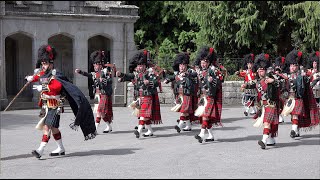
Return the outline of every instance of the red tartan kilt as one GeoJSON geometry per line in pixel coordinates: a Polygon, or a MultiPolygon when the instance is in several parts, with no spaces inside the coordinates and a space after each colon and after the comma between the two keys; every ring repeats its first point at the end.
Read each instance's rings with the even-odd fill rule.
{"type": "Polygon", "coordinates": [[[215,101],[213,97],[208,96],[206,97],[207,101],[207,106],[205,107],[205,111],[202,117],[213,118],[217,117],[216,116],[216,108],[215,101]]]}
{"type": "Polygon", "coordinates": [[[152,106],[153,100],[152,96],[142,96],[144,97],[140,97],[140,103],[141,107],[140,112],[140,117],[149,118],[149,119],[152,118],[152,106]]]}
{"type": "Polygon", "coordinates": [[[295,105],[292,112],[291,111],[291,115],[297,115],[301,116],[300,115],[302,116],[304,114],[303,111],[304,113],[304,108],[303,99],[299,98],[295,98],[295,105]]]}
{"type": "Polygon", "coordinates": [[[189,113],[189,114],[194,112],[192,102],[192,98],[194,97],[190,96],[183,95],[183,102],[181,106],[180,112],[183,113],[189,113]]]}
{"type": "Polygon", "coordinates": [[[218,89],[217,88],[216,97],[216,116],[215,120],[219,122],[221,121],[222,108],[223,98],[222,89],[222,87],[221,83],[218,89]]]}
{"type": "Polygon", "coordinates": [[[266,122],[272,124],[278,124],[279,120],[279,115],[277,107],[265,107],[265,110],[263,122],[266,122]]]}
{"type": "Polygon", "coordinates": [[[108,115],[108,118],[112,119],[113,115],[112,104],[112,98],[111,96],[103,95],[100,94],[100,100],[97,111],[98,112],[106,114],[107,117],[108,115]]]}
{"type": "Polygon", "coordinates": [[[152,118],[151,120],[153,124],[162,124],[161,115],[160,108],[160,104],[158,94],[157,92],[153,97],[155,98],[153,98],[153,102],[152,109],[153,109],[152,114],[152,118]]]}

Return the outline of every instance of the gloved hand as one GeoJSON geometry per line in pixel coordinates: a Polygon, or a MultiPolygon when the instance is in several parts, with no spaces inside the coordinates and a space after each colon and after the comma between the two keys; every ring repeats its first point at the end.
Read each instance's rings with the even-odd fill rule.
{"type": "Polygon", "coordinates": [[[43,91],[42,90],[42,85],[33,85],[33,89],[37,90],[39,92],[43,91]]]}
{"type": "Polygon", "coordinates": [[[26,76],[25,78],[28,82],[32,82],[34,79],[34,77],[32,76],[26,76]]]}
{"type": "Polygon", "coordinates": [[[48,85],[43,85],[45,84],[41,85],[33,85],[33,89],[35,89],[39,92],[44,91],[48,91],[49,89],[48,90],[48,85]]]}

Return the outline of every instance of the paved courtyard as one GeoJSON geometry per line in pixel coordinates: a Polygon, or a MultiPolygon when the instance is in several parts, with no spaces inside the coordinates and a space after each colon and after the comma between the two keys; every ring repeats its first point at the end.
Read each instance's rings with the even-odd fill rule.
{"type": "Polygon", "coordinates": [[[200,132],[200,125],[194,125],[192,132],[182,132],[178,134],[174,128],[178,114],[170,111],[170,107],[161,107],[163,124],[154,126],[154,136],[137,139],[133,133],[137,120],[131,113],[130,109],[126,107],[114,107],[114,115],[113,132],[108,134],[101,133],[105,127],[103,121],[98,130],[99,135],[93,140],[85,141],[81,131],[74,131],[68,126],[74,116],[69,107],[62,116],[60,126],[64,145],[66,149],[66,155],[59,157],[50,157],[49,153],[57,147],[52,137],[45,149],[43,157],[39,160],[31,155],[31,151],[39,146],[42,136],[41,131],[35,129],[38,119],[39,110],[21,110],[1,112],[1,178],[35,178],[44,179],[53,178],[57,179],[64,178],[78,178],[82,179],[91,178],[154,178],[180,178],[189,179],[204,178],[208,179],[219,178],[300,178],[304,179],[309,178],[320,179],[320,135],[319,126],[311,131],[301,133],[301,137],[294,139],[289,137],[291,126],[289,117],[285,117],[285,123],[280,124],[276,146],[262,150],[257,142],[262,138],[262,129],[253,127],[252,116],[244,117],[242,106],[224,106],[222,113],[222,120],[224,127],[214,128],[215,141],[200,143],[193,137],[200,132]]]}

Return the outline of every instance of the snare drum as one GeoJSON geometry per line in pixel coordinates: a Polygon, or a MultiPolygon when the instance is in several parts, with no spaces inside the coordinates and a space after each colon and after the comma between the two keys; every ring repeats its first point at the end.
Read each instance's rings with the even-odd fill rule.
{"type": "Polygon", "coordinates": [[[244,95],[249,96],[257,96],[257,90],[255,89],[244,89],[244,95]]]}

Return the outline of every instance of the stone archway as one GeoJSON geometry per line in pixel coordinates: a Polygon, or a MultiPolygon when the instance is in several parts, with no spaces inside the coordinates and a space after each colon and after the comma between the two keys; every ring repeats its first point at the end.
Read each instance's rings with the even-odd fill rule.
{"type": "Polygon", "coordinates": [[[49,44],[56,48],[57,54],[54,64],[56,70],[62,72],[72,83],[73,81],[73,76],[74,78],[73,69],[73,39],[67,36],[62,34],[58,34],[53,36],[48,39],[48,44],[49,44]]]}
{"type": "MultiPolygon", "coordinates": [[[[33,41],[32,37],[26,35],[20,32],[21,33],[15,33],[6,37],[5,40],[5,58],[6,80],[6,90],[8,99],[12,99],[20,90],[24,86],[26,82],[25,77],[27,75],[32,75],[33,73],[32,53],[33,41]]],[[[19,96],[17,99],[20,99],[20,101],[32,101],[32,86],[28,86],[19,96]]]]}
{"type": "MultiPolygon", "coordinates": [[[[97,50],[100,50],[105,51],[105,52],[110,63],[114,63],[113,62],[110,57],[111,57],[111,39],[101,35],[97,35],[88,39],[88,72],[90,72],[94,71],[93,67],[90,61],[90,57],[91,53],[97,50]]],[[[88,81],[89,95],[91,98],[95,95],[93,95],[92,86],[92,82],[90,81],[88,81]]]]}

